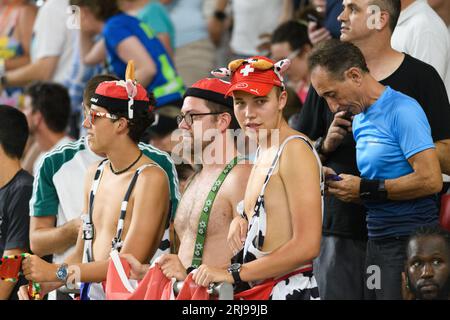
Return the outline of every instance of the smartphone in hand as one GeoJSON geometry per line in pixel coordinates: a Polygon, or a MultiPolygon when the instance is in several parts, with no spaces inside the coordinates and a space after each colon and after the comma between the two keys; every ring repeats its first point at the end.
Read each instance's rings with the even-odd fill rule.
{"type": "Polygon", "coordinates": [[[309,13],[308,15],[307,13],[307,21],[310,22],[315,22],[317,27],[317,29],[319,29],[323,27],[323,24],[322,19],[313,14],[309,13]]]}
{"type": "Polygon", "coordinates": [[[327,176],[326,174],[325,180],[339,181],[344,180],[338,175],[332,174],[328,174],[327,176]]]}

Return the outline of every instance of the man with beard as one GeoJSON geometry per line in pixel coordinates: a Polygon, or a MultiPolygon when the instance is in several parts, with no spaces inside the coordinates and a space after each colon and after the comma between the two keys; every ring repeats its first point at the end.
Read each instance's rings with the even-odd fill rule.
{"type": "MultiPolygon", "coordinates": [[[[186,92],[181,113],[177,120],[179,127],[182,131],[184,147],[191,150],[189,156],[194,163],[202,165],[202,169],[189,181],[178,207],[174,224],[180,243],[178,254],[167,254],[161,257],[158,262],[165,276],[179,280],[184,280],[191,269],[199,266],[203,263],[218,267],[228,266],[234,253],[227,244],[227,237],[231,222],[238,215],[236,209],[237,205],[243,198],[247,180],[251,170],[251,165],[236,157],[236,146],[231,129],[237,129],[238,125],[234,115],[232,98],[225,96],[230,87],[230,83],[217,79],[202,79],[192,85],[186,92]],[[211,193],[217,185],[221,185],[216,192],[216,197],[211,199],[211,193]],[[209,220],[204,220],[203,213],[207,207],[209,211],[209,220]],[[224,170],[227,166],[232,168],[227,175],[223,177],[224,170]],[[202,241],[198,235],[206,234],[202,241]]],[[[141,265],[132,255],[123,255],[132,266],[132,276],[139,279],[143,277],[148,269],[149,265],[141,265]]],[[[239,224],[238,219],[235,223],[239,224]]]]}
{"type": "Polygon", "coordinates": [[[311,300],[320,298],[312,267],[312,260],[319,254],[322,217],[322,197],[323,187],[322,170],[319,157],[306,137],[289,127],[282,114],[287,102],[287,96],[283,76],[290,64],[288,59],[277,62],[261,56],[231,61],[227,67],[215,70],[213,74],[220,76],[230,76],[232,85],[226,94],[233,96],[235,114],[241,127],[247,136],[256,138],[258,149],[255,163],[250,176],[245,193],[242,217],[237,217],[236,221],[247,220],[249,225],[243,245],[234,248],[242,251],[242,255],[236,258],[234,263],[226,268],[219,268],[203,263],[192,278],[199,285],[206,287],[212,283],[227,282],[235,285],[235,299],[254,300],[311,300]]]}
{"type": "Polygon", "coordinates": [[[403,295],[404,299],[409,300],[415,299],[420,300],[450,300],[450,234],[439,226],[433,227],[421,227],[410,237],[407,248],[407,260],[405,266],[405,271],[403,274],[403,295]]]}

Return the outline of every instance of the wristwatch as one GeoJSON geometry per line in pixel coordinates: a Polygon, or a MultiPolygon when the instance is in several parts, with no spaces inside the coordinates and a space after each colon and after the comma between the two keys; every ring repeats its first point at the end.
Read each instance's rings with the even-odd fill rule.
{"type": "Polygon", "coordinates": [[[239,263],[234,263],[230,265],[227,270],[232,276],[234,280],[234,284],[238,284],[242,282],[241,278],[240,277],[241,264],[239,263]]]}
{"type": "Polygon", "coordinates": [[[68,265],[64,263],[57,268],[56,275],[57,279],[64,283],[66,283],[68,276],[68,265]]]}

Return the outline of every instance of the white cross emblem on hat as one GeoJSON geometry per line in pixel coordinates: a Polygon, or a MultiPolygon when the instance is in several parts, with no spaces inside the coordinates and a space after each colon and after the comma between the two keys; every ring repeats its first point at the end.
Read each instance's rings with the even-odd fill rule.
{"type": "Polygon", "coordinates": [[[249,74],[250,73],[254,71],[254,67],[253,69],[250,64],[248,64],[239,72],[243,74],[243,76],[248,76],[249,74]]]}

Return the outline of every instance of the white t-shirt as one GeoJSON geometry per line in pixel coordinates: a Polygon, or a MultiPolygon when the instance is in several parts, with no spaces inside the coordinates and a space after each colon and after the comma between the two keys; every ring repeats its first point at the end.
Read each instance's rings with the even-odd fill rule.
{"type": "MultiPolygon", "coordinates": [[[[43,216],[57,211],[57,227],[63,225],[69,221],[79,217],[81,215],[84,202],[83,195],[85,174],[89,166],[102,159],[90,150],[84,138],[80,140],[64,144],[50,152],[46,154],[43,163],[40,163],[35,175],[33,187],[33,193],[30,203],[30,216],[43,216]],[[59,200],[64,198],[64,202],[59,200]]],[[[73,246],[62,254],[53,254],[53,263],[60,263],[73,252],[73,246]]]]}
{"type": "MultiPolygon", "coordinates": [[[[65,138],[64,143],[60,143],[53,150],[47,153],[37,168],[33,185],[33,193],[30,203],[30,216],[44,216],[51,212],[57,212],[56,224],[58,227],[80,216],[84,203],[83,194],[85,175],[88,167],[94,163],[103,159],[91,151],[84,137],[77,141],[72,141],[65,138]]],[[[67,257],[73,253],[75,246],[73,246],[61,254],[53,254],[53,263],[63,263],[67,257]]],[[[48,296],[48,300],[56,300],[56,291],[51,291],[48,296]]]]}
{"type": "Polygon", "coordinates": [[[59,58],[52,80],[58,83],[62,83],[70,73],[72,66],[72,61],[74,46],[78,30],[68,28],[69,13],[68,15],[69,0],[47,0],[43,6],[39,10],[35,22],[33,32],[33,37],[31,47],[31,55],[32,63],[42,58],[58,56],[59,58]]]}
{"type": "Polygon", "coordinates": [[[263,41],[259,37],[260,35],[268,33],[271,34],[275,29],[278,26],[283,7],[283,0],[234,0],[232,3],[232,11],[234,23],[231,39],[231,47],[233,52],[237,54],[251,56],[263,54],[256,49],[263,41]]]}
{"type": "Polygon", "coordinates": [[[442,19],[438,15],[425,1],[416,1],[401,11],[398,22],[391,39],[391,44],[394,49],[408,54],[433,66],[437,71],[443,80],[445,80],[450,61],[450,43],[446,26],[442,19]]]}
{"type": "Polygon", "coordinates": [[[73,141],[72,139],[66,136],[65,136],[57,142],[48,152],[42,152],[37,156],[35,161],[33,165],[33,175],[35,175],[40,165],[40,164],[44,157],[47,153],[51,153],[54,150],[65,144],[73,141]]]}

